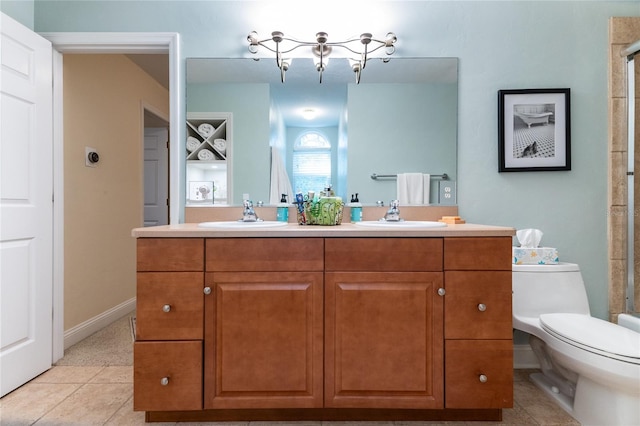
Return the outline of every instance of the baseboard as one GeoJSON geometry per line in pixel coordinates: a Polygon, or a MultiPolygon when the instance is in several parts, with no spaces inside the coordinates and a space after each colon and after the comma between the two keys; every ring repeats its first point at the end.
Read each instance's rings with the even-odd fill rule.
{"type": "Polygon", "coordinates": [[[519,344],[514,346],[514,369],[525,369],[540,368],[538,360],[534,353],[529,344],[519,344]]]}
{"type": "Polygon", "coordinates": [[[136,298],[132,298],[88,320],[69,329],[64,332],[64,350],[86,338],[117,320],[130,313],[136,309],[136,298]]]}

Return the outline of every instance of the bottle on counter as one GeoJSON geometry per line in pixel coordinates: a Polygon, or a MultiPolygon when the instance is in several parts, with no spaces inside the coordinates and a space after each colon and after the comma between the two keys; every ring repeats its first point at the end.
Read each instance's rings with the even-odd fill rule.
{"type": "Polygon", "coordinates": [[[277,206],[276,216],[276,220],[280,222],[288,222],[288,217],[289,205],[286,198],[288,194],[281,194],[281,198],[280,202],[277,206]]]}
{"type": "Polygon", "coordinates": [[[358,222],[362,221],[362,205],[359,201],[357,192],[354,197],[353,193],[349,204],[350,208],[350,216],[351,222],[358,222]]]}

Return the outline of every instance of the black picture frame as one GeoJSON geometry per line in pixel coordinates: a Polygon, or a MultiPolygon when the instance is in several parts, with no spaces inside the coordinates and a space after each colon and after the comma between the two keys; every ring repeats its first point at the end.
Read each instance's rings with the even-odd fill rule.
{"type": "Polygon", "coordinates": [[[570,116],[570,88],[554,89],[498,90],[498,112],[499,172],[548,171],[571,171],[570,116]]]}

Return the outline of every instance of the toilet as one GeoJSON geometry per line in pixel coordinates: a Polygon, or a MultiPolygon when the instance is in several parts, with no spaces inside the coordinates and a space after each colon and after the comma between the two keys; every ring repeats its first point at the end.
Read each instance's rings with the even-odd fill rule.
{"type": "Polygon", "coordinates": [[[640,425],[640,333],[624,327],[591,316],[586,292],[578,264],[561,263],[552,265],[513,265],[512,271],[513,301],[513,328],[528,333],[531,346],[540,363],[541,373],[531,374],[531,380],[583,425],[640,425]]]}

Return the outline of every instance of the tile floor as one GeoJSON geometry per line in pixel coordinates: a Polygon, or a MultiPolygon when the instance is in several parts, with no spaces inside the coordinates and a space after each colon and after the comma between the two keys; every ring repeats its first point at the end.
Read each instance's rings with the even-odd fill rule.
{"type": "MultiPolygon", "coordinates": [[[[128,316],[66,350],[64,357],[53,368],[0,399],[0,424],[4,426],[15,425],[144,425],[144,413],[132,411],[133,402],[132,341],[128,316]]],[[[324,423],[337,426],[415,426],[440,424],[455,425],[484,425],[489,424],[514,425],[580,425],[527,380],[530,370],[516,370],[514,385],[515,407],[503,410],[503,421],[495,423],[477,422],[347,422],[292,422],[296,426],[320,426],[324,423]]],[[[250,426],[281,426],[285,423],[267,422],[251,422],[250,426]]],[[[249,426],[248,422],[232,423],[211,423],[219,426],[249,426]]]]}

